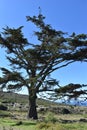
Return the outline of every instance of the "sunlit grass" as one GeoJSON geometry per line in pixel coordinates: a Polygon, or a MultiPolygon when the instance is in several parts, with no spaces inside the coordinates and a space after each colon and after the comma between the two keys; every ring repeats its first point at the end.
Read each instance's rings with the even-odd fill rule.
{"type": "Polygon", "coordinates": [[[16,130],[26,130],[30,129],[31,130],[35,130],[36,122],[37,121],[22,120],[24,121],[15,120],[8,118],[0,118],[0,130],[3,130],[3,128],[6,130],[11,130],[9,129],[16,130]],[[21,122],[21,123],[20,124],[20,122],[21,122]]]}
{"type": "Polygon", "coordinates": [[[37,121],[25,120],[13,120],[9,118],[0,118],[0,130],[87,130],[87,123],[78,122],[74,123],[62,123],[56,122],[54,123],[50,121],[46,122],[42,121],[44,122],[37,121]]]}
{"type": "Polygon", "coordinates": [[[36,130],[41,130],[39,129],[44,130],[87,130],[87,124],[85,123],[78,123],[80,122],[76,123],[69,123],[65,124],[59,123],[54,124],[52,123],[46,123],[42,122],[42,123],[37,124],[37,128],[39,128],[36,130]]]}
{"type": "MultiPolygon", "coordinates": [[[[82,114],[63,114],[65,115],[61,114],[58,114],[58,115],[51,112],[47,112],[47,113],[40,115],[41,117],[44,116],[44,118],[41,122],[40,120],[36,121],[23,119],[12,119],[14,118],[10,116],[10,117],[7,116],[2,118],[1,116],[0,121],[0,130],[87,130],[87,125],[86,121],[84,124],[84,122],[80,122],[80,119],[84,119],[84,117],[87,117],[86,113],[84,116],[84,114],[80,115],[82,114]],[[74,121],[74,120],[77,122],[72,122],[70,123],[66,122],[62,123],[58,121],[62,121],[63,120],[69,120],[74,121]]],[[[19,115],[18,114],[22,116],[25,114],[24,112],[23,115],[19,112],[19,113],[15,111],[15,115],[19,115]]],[[[2,114],[9,114],[9,111],[8,111],[4,113],[4,111],[1,111],[2,114]]],[[[10,113],[11,115],[11,112],[10,113]]]]}

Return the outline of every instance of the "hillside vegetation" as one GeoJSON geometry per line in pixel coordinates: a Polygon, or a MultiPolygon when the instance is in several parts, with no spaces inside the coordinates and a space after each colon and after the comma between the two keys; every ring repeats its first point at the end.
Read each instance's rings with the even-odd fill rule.
{"type": "Polygon", "coordinates": [[[37,110],[39,115],[39,119],[37,121],[29,120],[26,119],[27,114],[28,100],[27,101],[28,96],[26,95],[21,95],[16,93],[8,92],[0,92],[0,105],[2,105],[8,108],[7,110],[0,110],[0,130],[29,130],[27,129],[34,130],[84,130],[82,129],[86,130],[87,128],[87,107],[79,106],[73,106],[69,105],[61,104],[56,103],[42,99],[38,99],[37,102],[38,105],[37,110]]]}
{"type": "MultiPolygon", "coordinates": [[[[13,102],[17,103],[21,103],[26,104],[28,103],[28,96],[27,95],[19,94],[11,92],[4,92],[0,91],[0,102],[7,103],[5,102],[10,103],[15,103],[13,102]]],[[[50,101],[39,98],[37,100],[37,104],[40,105],[48,106],[51,105],[58,105],[58,104],[50,101]]]]}

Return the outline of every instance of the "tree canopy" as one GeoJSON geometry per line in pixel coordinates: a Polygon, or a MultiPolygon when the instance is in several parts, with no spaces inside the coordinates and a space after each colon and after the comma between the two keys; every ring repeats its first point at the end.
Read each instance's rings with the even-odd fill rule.
{"type": "Polygon", "coordinates": [[[6,57],[9,62],[10,68],[10,69],[2,67],[0,69],[1,69],[3,73],[2,77],[0,77],[0,82],[1,88],[6,88],[12,90],[19,90],[23,87],[27,87],[29,94],[29,103],[30,107],[28,117],[32,117],[35,119],[37,118],[36,109],[36,102],[37,94],[41,93],[42,92],[48,92],[50,95],[52,92],[52,97],[62,97],[67,96],[71,98],[73,97],[77,97],[84,94],[87,94],[87,89],[83,90],[80,88],[85,87],[86,89],[86,85],[83,84],[83,85],[71,83],[65,86],[60,86],[58,80],[51,77],[51,73],[57,70],[77,61],[83,62],[87,62],[87,34],[80,34],[76,35],[73,31],[72,36],[67,33],[63,32],[59,30],[58,31],[52,28],[50,24],[45,24],[45,17],[41,14],[37,15],[39,16],[32,16],[34,17],[28,16],[26,17],[28,22],[31,22],[35,24],[38,29],[39,30],[34,32],[34,33],[37,38],[40,42],[39,44],[34,44],[29,42],[27,38],[25,38],[22,32],[23,25],[16,29],[8,27],[4,28],[3,31],[0,36],[0,46],[6,48],[6,57]]]}

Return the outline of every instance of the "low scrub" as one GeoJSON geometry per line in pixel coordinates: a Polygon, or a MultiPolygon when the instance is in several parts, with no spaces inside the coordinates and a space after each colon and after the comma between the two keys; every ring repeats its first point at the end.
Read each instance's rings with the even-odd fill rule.
{"type": "Polygon", "coordinates": [[[68,109],[64,108],[63,108],[61,113],[64,114],[70,114],[71,113],[68,109]]]}
{"type": "Polygon", "coordinates": [[[57,119],[52,112],[48,112],[44,120],[46,122],[50,122],[54,123],[57,122],[57,119]]]}
{"type": "Polygon", "coordinates": [[[8,109],[7,106],[6,106],[2,104],[0,104],[0,110],[5,110],[6,111],[8,109]]]}
{"type": "Polygon", "coordinates": [[[0,110],[0,117],[11,117],[12,116],[10,112],[6,111],[0,110]]]}
{"type": "Polygon", "coordinates": [[[59,124],[55,124],[50,122],[46,123],[47,122],[44,122],[37,124],[36,128],[39,130],[42,130],[40,129],[45,130],[68,130],[66,129],[62,126],[59,124]]]}

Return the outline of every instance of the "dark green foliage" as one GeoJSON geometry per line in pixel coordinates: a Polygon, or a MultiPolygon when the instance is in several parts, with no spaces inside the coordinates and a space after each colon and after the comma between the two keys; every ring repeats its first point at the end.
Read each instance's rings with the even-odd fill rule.
{"type": "Polygon", "coordinates": [[[64,108],[62,110],[62,114],[70,114],[70,111],[68,109],[64,108]]]}
{"type": "Polygon", "coordinates": [[[6,111],[8,109],[5,105],[1,104],[0,105],[0,110],[2,110],[6,111]]]}
{"type": "Polygon", "coordinates": [[[78,84],[74,84],[73,83],[69,84],[65,86],[61,87],[57,89],[55,89],[56,94],[57,93],[60,93],[61,95],[65,94],[65,96],[69,97],[69,99],[75,98],[76,99],[82,95],[86,95],[87,94],[87,90],[85,88],[87,85],[81,84],[83,85],[78,84]],[[84,90],[81,89],[82,87],[83,89],[84,90]]]}
{"type": "Polygon", "coordinates": [[[19,121],[15,124],[18,126],[23,124],[23,122],[21,121],[19,121]]]}

